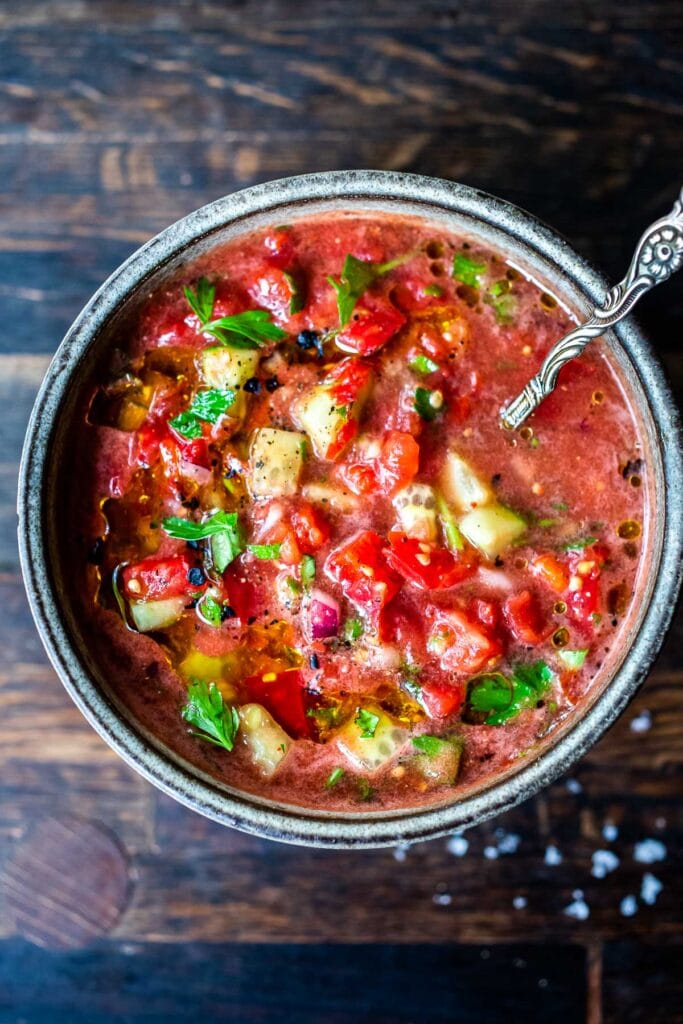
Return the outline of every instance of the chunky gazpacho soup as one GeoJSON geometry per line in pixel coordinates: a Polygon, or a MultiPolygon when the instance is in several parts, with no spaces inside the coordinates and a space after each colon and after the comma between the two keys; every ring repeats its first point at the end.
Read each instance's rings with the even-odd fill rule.
{"type": "Polygon", "coordinates": [[[417,219],[334,214],[248,234],[208,253],[149,298],[92,392],[78,444],[83,455],[78,485],[85,588],[97,647],[116,695],[147,729],[191,763],[229,785],[286,803],[361,811],[444,800],[529,756],[586,695],[624,627],[639,564],[647,482],[637,423],[605,352],[599,343],[564,371],[559,388],[520,432],[502,430],[498,410],[516,394],[572,319],[559,302],[500,256],[417,219]]]}

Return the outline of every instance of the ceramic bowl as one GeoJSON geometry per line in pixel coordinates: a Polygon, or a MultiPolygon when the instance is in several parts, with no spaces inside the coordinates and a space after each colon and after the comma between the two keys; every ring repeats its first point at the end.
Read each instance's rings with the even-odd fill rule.
{"type": "Polygon", "coordinates": [[[184,264],[212,246],[250,230],[308,215],[345,210],[417,215],[500,252],[558,296],[579,316],[605,295],[606,282],[553,231],[513,205],[459,184],[406,174],[374,171],[346,171],[308,175],[271,182],[221,198],[175,223],[133,254],[101,287],[75,321],[53,359],[38,396],[28,428],[21,467],[18,504],[21,562],[29,600],[42,641],[63,684],[92,726],[134,769],[178,801],[223,824],[283,841],[315,846],[364,848],[420,840],[463,829],[499,813],[533,794],[566,770],[600,737],[622,710],[645,677],[661,645],[674,608],[682,569],[682,461],[675,405],[656,357],[634,322],[627,319],[604,340],[635,406],[648,452],[654,510],[646,534],[646,556],[639,582],[640,594],[619,661],[610,677],[592,689],[581,709],[550,735],[539,753],[459,799],[441,805],[381,812],[327,813],[272,803],[228,788],[188,765],[143,730],[110,695],[92,644],[85,644],[68,598],[68,567],[60,557],[59,507],[66,432],[87,374],[137,303],[184,264]]]}

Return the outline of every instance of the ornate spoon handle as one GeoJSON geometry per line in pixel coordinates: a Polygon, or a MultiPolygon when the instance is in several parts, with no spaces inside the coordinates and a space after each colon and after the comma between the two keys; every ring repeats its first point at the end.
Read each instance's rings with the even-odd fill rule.
{"type": "Polygon", "coordinates": [[[656,221],[645,231],[638,244],[628,271],[624,279],[611,289],[602,304],[594,309],[589,319],[568,333],[553,346],[538,372],[512,402],[501,410],[501,418],[504,426],[511,429],[519,427],[524,421],[555,388],[559,371],[570,360],[580,354],[592,338],[599,336],[629,313],[642,294],[666,280],[683,266],[683,188],[669,215],[656,221]]]}

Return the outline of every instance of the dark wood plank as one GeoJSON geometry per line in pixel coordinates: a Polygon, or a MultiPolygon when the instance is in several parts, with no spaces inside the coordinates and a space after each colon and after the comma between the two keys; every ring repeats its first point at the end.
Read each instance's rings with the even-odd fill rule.
{"type": "Polygon", "coordinates": [[[54,955],[17,942],[0,943],[0,1024],[45,1024],[96,1024],[143,1020],[149,1024],[178,1024],[192,1020],[269,1024],[406,1024],[422,1019],[434,1024],[500,1024],[523,1020],[529,1024],[574,1024],[583,1018],[586,996],[582,978],[585,956],[577,946],[448,947],[394,946],[207,945],[199,943],[177,945],[170,956],[167,945],[98,944],[86,953],[54,955]]]}
{"type": "Polygon", "coordinates": [[[603,979],[604,987],[603,1024],[641,1024],[645,1021],[649,1024],[680,1024],[683,1020],[683,990],[680,967],[683,956],[683,946],[663,946],[625,942],[607,944],[604,951],[603,979]]]}

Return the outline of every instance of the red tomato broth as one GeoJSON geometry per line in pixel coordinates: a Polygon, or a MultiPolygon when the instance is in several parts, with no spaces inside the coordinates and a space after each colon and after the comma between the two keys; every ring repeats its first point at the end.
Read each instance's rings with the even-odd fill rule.
{"type": "MultiPolygon", "coordinates": [[[[186,268],[176,283],[151,296],[127,342],[128,362],[118,373],[142,381],[142,421],[133,429],[117,430],[111,378],[102,382],[88,414],[86,496],[80,531],[89,547],[102,537],[98,567],[88,566],[84,593],[101,657],[117,700],[172,751],[229,786],[288,804],[361,812],[453,799],[514,766],[588,698],[594,681],[615,655],[615,637],[627,627],[643,537],[619,538],[617,528],[626,521],[646,526],[647,466],[623,475],[643,455],[636,421],[603,347],[598,344],[563,372],[558,391],[530,421],[530,430],[512,434],[500,429],[497,412],[532,375],[546,351],[571,323],[567,311],[499,257],[415,220],[337,216],[293,222],[274,257],[272,229],[239,238],[186,268]],[[111,594],[111,572],[118,563],[184,556],[201,569],[203,552],[167,535],[160,525],[171,514],[194,520],[215,509],[237,510],[249,544],[279,544],[282,558],[262,560],[245,551],[223,573],[223,602],[236,614],[214,627],[198,619],[191,592],[179,620],[148,635],[127,631],[111,594]],[[194,356],[214,341],[201,333],[182,290],[204,276],[217,283],[213,317],[266,307],[288,336],[263,348],[257,392],[243,390],[247,416],[237,430],[229,412],[215,424],[201,423],[200,456],[182,438],[164,459],[168,419],[186,410],[202,383],[194,356]],[[523,514],[529,525],[495,560],[471,545],[450,553],[439,515],[436,537],[393,546],[431,561],[450,570],[453,586],[439,587],[413,563],[400,571],[387,536],[403,531],[394,501],[397,489],[437,483],[450,447],[472,468],[497,503],[523,514]],[[310,441],[296,494],[252,498],[244,479],[254,429],[303,430],[297,405],[346,358],[372,370],[373,387],[344,448],[330,459],[318,458],[310,441]],[[208,659],[224,659],[220,687],[226,703],[256,702],[259,693],[283,695],[299,671],[304,692],[282,716],[299,731],[275,773],[266,779],[253,764],[239,733],[232,753],[192,736],[180,712],[187,700],[188,678],[180,668],[193,651],[208,659]],[[364,357],[326,342],[323,357],[296,342],[301,331],[327,332],[339,325],[335,292],[326,277],[339,278],[347,254],[380,264],[414,251],[415,255],[371,284],[367,295],[400,308],[397,332],[364,357]],[[540,660],[555,674],[541,706],[525,708],[503,725],[464,722],[470,677],[540,660]],[[335,738],[365,706],[382,708],[408,735],[405,745],[377,773],[357,768],[342,753],[335,738]],[[349,643],[311,637],[306,615],[308,596],[295,558],[313,552],[316,586],[341,606],[341,621],[365,619],[365,633],[349,643]],[[331,571],[339,550],[363,530],[378,535],[375,574],[386,591],[386,600],[331,571]],[[457,783],[435,782],[416,769],[412,736],[461,736],[463,749],[457,783]],[[596,622],[557,584],[591,562],[582,579],[590,605],[597,577],[596,622]],[[304,284],[305,308],[290,316],[275,278],[285,266],[304,284]],[[450,276],[455,253],[487,268],[475,288],[450,276]],[[551,640],[563,628],[569,633],[565,648],[590,650],[582,667],[570,672],[551,640]],[[431,422],[415,411],[414,396],[417,387],[442,392],[443,403],[431,422]],[[503,280],[511,301],[511,323],[499,323],[489,289],[503,280]],[[150,427],[162,432],[161,457],[135,462],[150,427]],[[534,560],[549,554],[562,566],[554,575],[534,570],[534,560]],[[287,672],[287,677],[248,692],[247,679],[287,672]],[[441,367],[424,373],[409,367],[419,354],[441,367]],[[593,536],[584,553],[563,551],[563,544],[593,536]],[[301,723],[300,699],[309,711],[310,738],[301,723]],[[435,636],[451,608],[456,626],[435,636]],[[332,788],[325,783],[338,766],[346,773],[332,788]],[[423,702],[405,683],[424,686],[423,702]],[[450,645],[445,653],[433,650],[436,640],[450,645]],[[323,716],[331,707],[339,715],[334,723],[323,716]],[[443,295],[424,294],[435,283],[443,295]],[[439,709],[456,708],[443,719],[439,709]]],[[[351,409],[355,394],[347,388],[342,399],[351,409]]]]}

